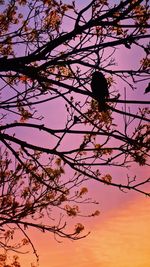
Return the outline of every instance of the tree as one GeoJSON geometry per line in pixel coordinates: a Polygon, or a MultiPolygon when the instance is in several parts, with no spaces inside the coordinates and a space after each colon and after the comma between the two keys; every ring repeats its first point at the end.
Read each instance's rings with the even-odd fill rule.
{"type": "MultiPolygon", "coordinates": [[[[88,190],[84,183],[88,180],[92,180],[116,187],[121,190],[132,190],[149,196],[149,192],[143,186],[149,183],[150,177],[140,180],[135,177],[128,176],[128,168],[132,167],[132,163],[142,166],[149,166],[150,129],[148,125],[149,119],[149,111],[147,106],[150,102],[138,98],[139,90],[144,94],[144,90],[148,84],[149,72],[148,18],[148,0],[120,1],[115,2],[104,0],[98,0],[88,1],[87,5],[82,8],[77,8],[74,1],[68,4],[64,1],[48,0],[12,0],[7,3],[0,1],[2,11],[0,15],[0,46],[1,124],[0,129],[1,151],[0,171],[1,181],[0,212],[1,248],[16,250],[25,244],[30,243],[36,253],[33,243],[26,231],[29,227],[38,229],[44,232],[51,232],[61,237],[76,239],[83,237],[81,231],[85,228],[81,223],[77,223],[72,233],[68,233],[65,214],[72,217],[80,215],[79,205],[83,202],[90,202],[84,196],[88,190]],[[93,96],[90,86],[93,71],[99,71],[104,74],[108,84],[110,97],[105,100],[109,108],[104,112],[99,112],[97,102],[93,96]],[[133,67],[123,68],[116,65],[119,50],[130,56],[136,48],[141,54],[140,62],[136,59],[133,67]],[[102,171],[104,166],[127,169],[127,176],[116,179],[108,172],[102,171]],[[8,242],[13,238],[16,229],[20,230],[24,236],[23,240],[16,248],[8,242]],[[135,98],[129,99],[133,91],[135,98]],[[116,123],[119,117],[121,124],[116,123]],[[55,220],[52,219],[55,211],[55,220]]],[[[97,210],[86,216],[94,216],[100,214],[97,210]]]]}

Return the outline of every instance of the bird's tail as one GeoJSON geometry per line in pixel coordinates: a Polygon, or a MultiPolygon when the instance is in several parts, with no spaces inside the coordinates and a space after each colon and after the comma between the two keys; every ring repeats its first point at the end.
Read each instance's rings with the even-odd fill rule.
{"type": "Polygon", "coordinates": [[[106,103],[104,102],[99,101],[98,104],[98,108],[99,112],[106,112],[108,109],[106,103]]]}

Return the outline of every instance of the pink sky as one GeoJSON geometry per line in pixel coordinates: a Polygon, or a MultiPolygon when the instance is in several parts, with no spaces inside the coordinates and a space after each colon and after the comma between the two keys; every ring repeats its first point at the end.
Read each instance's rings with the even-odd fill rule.
{"type": "MultiPolygon", "coordinates": [[[[78,241],[62,240],[62,243],[59,243],[54,240],[53,235],[41,234],[35,231],[31,231],[31,237],[40,257],[40,267],[64,267],[68,266],[75,267],[117,267],[146,267],[150,266],[150,233],[149,229],[150,221],[150,210],[149,199],[144,196],[136,194],[132,192],[125,194],[115,188],[110,188],[107,186],[99,184],[95,182],[88,183],[89,191],[89,195],[101,203],[94,208],[101,211],[100,217],[96,218],[83,220],[87,231],[91,231],[91,233],[87,238],[78,241]]],[[[44,119],[48,124],[52,123],[52,127],[56,128],[57,124],[61,128],[60,124],[62,120],[58,114],[62,114],[63,110],[63,106],[61,106],[56,117],[56,110],[55,101],[50,106],[50,112],[49,117],[44,119]]],[[[138,175],[138,179],[144,178],[148,173],[148,168],[142,167],[135,167],[133,166],[129,172],[130,175],[138,175]]],[[[118,68],[120,68],[124,65],[132,65],[135,59],[137,60],[137,54],[135,53],[132,59],[129,61],[124,53],[120,53],[118,59],[118,68]]],[[[31,267],[30,263],[34,261],[34,254],[30,253],[20,257],[21,263],[21,267],[31,267]]],[[[114,177],[125,176],[126,170],[112,168],[112,173],[114,177]]],[[[139,98],[144,91],[142,87],[143,91],[131,93],[132,100],[134,97],[139,98]]],[[[48,103],[43,111],[43,115],[47,116],[48,103]]],[[[45,138],[43,142],[45,146],[47,142],[45,138]]],[[[78,218],[82,223],[82,218],[78,218]]],[[[38,137],[35,141],[39,141],[38,137]]],[[[32,138],[29,134],[29,139],[32,138]]],[[[73,219],[71,224],[74,224],[73,219]]]]}

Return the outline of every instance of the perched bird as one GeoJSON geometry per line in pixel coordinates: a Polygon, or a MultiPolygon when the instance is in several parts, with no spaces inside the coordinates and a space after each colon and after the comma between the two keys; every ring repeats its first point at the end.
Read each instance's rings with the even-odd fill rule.
{"type": "Polygon", "coordinates": [[[150,92],[150,82],[145,90],[144,94],[145,92],[145,94],[150,92]]]}
{"type": "Polygon", "coordinates": [[[105,103],[105,99],[109,97],[109,94],[107,81],[103,74],[100,72],[96,71],[92,74],[91,87],[93,95],[93,96],[98,102],[98,108],[100,112],[108,110],[107,109],[107,107],[105,103]]]}

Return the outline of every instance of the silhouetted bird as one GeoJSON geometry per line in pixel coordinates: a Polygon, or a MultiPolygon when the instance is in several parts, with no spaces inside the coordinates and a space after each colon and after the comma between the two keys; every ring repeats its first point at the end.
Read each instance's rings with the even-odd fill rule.
{"type": "Polygon", "coordinates": [[[92,75],[91,87],[93,95],[93,96],[98,102],[98,108],[100,112],[108,110],[107,109],[107,107],[105,103],[105,99],[109,97],[109,94],[107,81],[103,74],[101,72],[95,71],[92,75]]]}
{"type": "Polygon", "coordinates": [[[150,82],[145,90],[144,94],[145,92],[145,94],[150,92],[150,82]]]}

